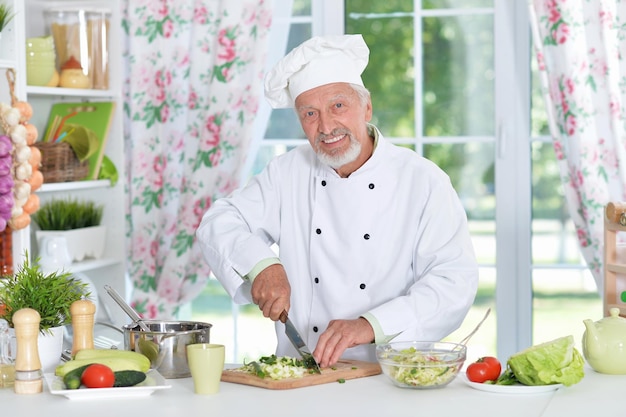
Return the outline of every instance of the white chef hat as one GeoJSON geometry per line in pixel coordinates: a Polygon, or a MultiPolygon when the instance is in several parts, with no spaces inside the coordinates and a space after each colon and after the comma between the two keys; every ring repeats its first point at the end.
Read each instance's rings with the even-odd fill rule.
{"type": "Polygon", "coordinates": [[[306,41],[294,49],[277,63],[276,66],[265,76],[265,95],[273,108],[284,108],[293,107],[296,97],[306,91],[319,86],[332,83],[343,82],[355,84],[363,86],[361,75],[368,63],[369,50],[361,35],[331,35],[314,37],[306,41]]]}

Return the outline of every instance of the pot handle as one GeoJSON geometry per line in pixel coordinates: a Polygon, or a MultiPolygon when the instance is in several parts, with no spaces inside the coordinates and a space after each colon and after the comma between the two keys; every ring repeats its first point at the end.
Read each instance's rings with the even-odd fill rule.
{"type": "Polygon", "coordinates": [[[161,343],[168,338],[172,337],[179,336],[182,334],[188,335],[189,334],[199,333],[203,333],[205,329],[196,329],[192,330],[189,330],[181,332],[177,332],[167,333],[161,337],[159,344],[160,343],[161,343]]]}
{"type": "Polygon", "coordinates": [[[105,284],[104,288],[114,300],[126,313],[133,321],[134,323],[138,324],[141,329],[146,332],[150,332],[151,330],[143,321],[137,312],[128,304],[126,302],[111,286],[105,284]]]}

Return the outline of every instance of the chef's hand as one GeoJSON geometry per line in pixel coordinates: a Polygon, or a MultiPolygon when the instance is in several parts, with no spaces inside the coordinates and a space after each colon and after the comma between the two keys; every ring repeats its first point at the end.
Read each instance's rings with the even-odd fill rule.
{"type": "Polygon", "coordinates": [[[264,316],[276,321],[278,320],[283,310],[288,312],[290,307],[290,287],[284,267],[279,264],[274,264],[266,268],[257,275],[252,283],[251,294],[253,302],[258,305],[264,316]]]}
{"type": "Polygon", "coordinates": [[[313,355],[322,368],[333,366],[340,358],[344,351],[348,348],[363,344],[368,344],[372,342],[375,337],[373,329],[367,320],[363,318],[359,318],[354,320],[334,320],[330,321],[328,328],[321,334],[313,355]]]}

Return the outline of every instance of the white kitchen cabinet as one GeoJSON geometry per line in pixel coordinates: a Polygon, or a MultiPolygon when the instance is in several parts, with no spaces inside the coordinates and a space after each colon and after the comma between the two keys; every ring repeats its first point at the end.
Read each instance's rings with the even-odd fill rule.
{"type": "MultiPolygon", "coordinates": [[[[10,102],[6,89],[1,86],[6,85],[4,73],[8,67],[16,70],[16,94],[18,99],[27,101],[33,106],[33,116],[30,122],[37,127],[40,140],[44,134],[51,106],[57,102],[98,101],[116,101],[116,106],[104,153],[114,162],[119,174],[119,181],[113,187],[109,180],[45,183],[37,192],[42,204],[50,199],[69,197],[81,200],[91,200],[104,205],[103,223],[106,227],[106,244],[102,258],[75,262],[69,269],[74,272],[80,272],[88,276],[96,286],[101,303],[105,308],[99,310],[98,316],[108,310],[113,316],[114,324],[127,323],[127,317],[109,298],[103,288],[106,283],[122,294],[126,294],[125,237],[124,164],[122,82],[121,71],[122,67],[120,5],[119,0],[84,1],[76,0],[55,1],[45,0],[0,0],[13,5],[17,15],[13,21],[10,33],[0,40],[0,93],[0,99],[4,102],[10,102]],[[44,10],[53,8],[84,9],[105,8],[111,11],[109,30],[109,90],[30,86],[26,85],[25,46],[27,38],[48,35],[49,31],[44,18],[44,10]]],[[[36,224],[32,222],[30,227],[13,233],[13,264],[14,270],[20,264],[25,250],[29,252],[32,261],[37,256],[38,250],[35,235],[36,224]]]]}

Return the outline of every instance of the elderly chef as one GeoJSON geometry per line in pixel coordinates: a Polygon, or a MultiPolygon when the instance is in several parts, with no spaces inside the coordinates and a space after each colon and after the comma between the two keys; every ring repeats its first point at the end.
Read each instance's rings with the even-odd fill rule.
{"type": "Polygon", "coordinates": [[[375,361],[375,344],[391,340],[440,340],[460,326],[474,300],[477,288],[478,271],[464,210],[446,174],[434,164],[411,150],[393,145],[371,123],[372,103],[360,77],[368,62],[369,50],[360,35],[314,37],[294,49],[280,61],[265,79],[266,97],[274,108],[294,107],[309,142],[277,157],[244,187],[215,202],[204,215],[197,234],[205,259],[236,304],[255,303],[275,324],[278,341],[276,356],[299,356],[286,337],[280,315],[285,309],[321,367],[331,366],[341,358],[375,361]]]}

